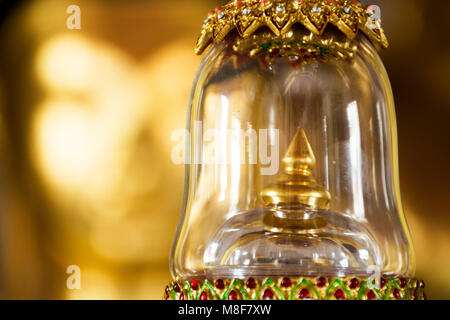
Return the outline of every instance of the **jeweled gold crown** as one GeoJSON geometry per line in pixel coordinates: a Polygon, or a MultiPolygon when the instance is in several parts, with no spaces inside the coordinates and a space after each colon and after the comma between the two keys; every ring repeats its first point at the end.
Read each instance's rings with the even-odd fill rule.
{"type": "MultiPolygon", "coordinates": [[[[375,16],[371,7],[364,7],[359,1],[351,0],[250,0],[238,1],[234,0],[223,6],[216,7],[214,11],[210,11],[204,22],[195,50],[196,54],[202,54],[211,43],[218,43],[224,40],[229,33],[235,30],[241,39],[247,39],[261,30],[269,29],[274,38],[290,36],[295,28],[303,26],[310,32],[309,39],[317,45],[325,45],[324,48],[332,48],[335,53],[343,57],[351,55],[350,44],[346,41],[338,40],[334,37],[322,37],[329,24],[334,25],[343,35],[346,40],[351,40],[355,38],[360,30],[368,37],[377,48],[388,48],[388,41],[380,25],[380,21],[375,16]]],[[[250,55],[256,55],[255,48],[244,44],[238,44],[235,51],[247,50],[250,55]]],[[[263,36],[267,41],[267,31],[263,36]]]]}

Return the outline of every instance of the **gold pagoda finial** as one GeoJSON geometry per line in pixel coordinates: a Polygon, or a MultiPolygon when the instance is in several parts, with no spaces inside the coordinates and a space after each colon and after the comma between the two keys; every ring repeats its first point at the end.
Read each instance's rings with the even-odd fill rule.
{"type": "Polygon", "coordinates": [[[312,209],[325,209],[330,201],[330,194],[323,186],[318,185],[312,174],[316,161],[310,144],[304,131],[301,127],[298,131],[292,141],[283,159],[284,171],[279,177],[278,182],[265,188],[262,193],[263,200],[266,206],[271,207],[281,207],[279,206],[294,207],[302,206],[312,209]]]}
{"type": "Polygon", "coordinates": [[[288,148],[288,149],[282,161],[285,166],[285,170],[284,168],[286,174],[294,175],[298,174],[308,176],[309,176],[313,173],[311,171],[315,166],[316,161],[311,147],[308,140],[305,132],[303,129],[299,129],[296,134],[288,148]]]}

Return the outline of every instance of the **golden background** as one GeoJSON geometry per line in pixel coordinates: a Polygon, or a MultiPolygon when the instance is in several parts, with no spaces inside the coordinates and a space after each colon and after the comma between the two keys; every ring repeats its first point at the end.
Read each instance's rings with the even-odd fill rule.
{"type": "MultiPolygon", "coordinates": [[[[168,258],[182,203],[185,166],[172,163],[171,152],[176,143],[170,139],[174,130],[184,128],[190,87],[200,59],[192,53],[202,21],[209,10],[224,1],[64,0],[38,0],[34,1],[16,1],[16,5],[1,13],[0,40],[0,298],[17,299],[160,299],[166,283],[170,280],[168,258]],[[66,29],[67,7],[75,3],[81,7],[81,30],[66,29]],[[68,265],[78,265],[81,269],[81,290],[69,290],[66,286],[68,265]]],[[[399,134],[400,172],[403,199],[417,254],[417,276],[426,280],[428,297],[435,299],[450,298],[450,128],[450,46],[447,40],[450,22],[446,15],[450,10],[450,1],[398,0],[394,1],[371,1],[381,6],[383,24],[392,46],[381,53],[392,82],[396,100],[399,134]]]]}

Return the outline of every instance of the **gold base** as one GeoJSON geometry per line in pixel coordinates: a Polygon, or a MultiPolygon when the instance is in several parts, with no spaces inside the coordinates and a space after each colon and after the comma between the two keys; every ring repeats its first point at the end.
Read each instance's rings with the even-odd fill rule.
{"type": "Polygon", "coordinates": [[[163,298],[167,300],[426,300],[424,289],[425,285],[423,281],[396,277],[382,277],[379,283],[373,283],[372,278],[362,277],[348,277],[344,278],[334,277],[303,277],[295,278],[285,277],[269,278],[262,279],[250,278],[245,280],[237,279],[197,280],[173,282],[167,286],[163,298]]]}

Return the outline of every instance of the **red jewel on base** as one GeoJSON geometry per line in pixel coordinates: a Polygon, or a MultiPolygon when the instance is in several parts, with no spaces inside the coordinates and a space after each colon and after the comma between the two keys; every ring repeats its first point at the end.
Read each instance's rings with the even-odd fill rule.
{"type": "Polygon", "coordinates": [[[236,293],[233,289],[229,294],[228,296],[228,300],[237,300],[237,298],[238,298],[236,293]]]}
{"type": "Polygon", "coordinates": [[[334,295],[337,300],[341,300],[345,299],[345,297],[344,292],[340,289],[338,289],[335,293],[334,295]]]}
{"type": "Polygon", "coordinates": [[[320,287],[324,287],[326,284],[326,279],[324,277],[320,277],[317,281],[317,285],[320,289],[320,287]]]}
{"type": "Polygon", "coordinates": [[[298,298],[303,300],[304,299],[310,299],[310,295],[309,290],[308,290],[304,288],[299,292],[298,298]]]}
{"type": "Polygon", "coordinates": [[[357,288],[359,284],[359,280],[355,278],[351,279],[350,282],[349,286],[352,290],[353,289],[357,288]]]}
{"type": "Polygon", "coordinates": [[[196,280],[192,280],[190,286],[191,284],[191,288],[194,290],[198,290],[198,282],[196,280]]]}
{"type": "Polygon", "coordinates": [[[215,287],[220,290],[224,289],[224,283],[222,279],[220,279],[215,282],[215,287]]]}
{"type": "Polygon", "coordinates": [[[372,290],[370,290],[367,295],[368,300],[372,300],[376,299],[376,295],[374,291],[372,290]]]}
{"type": "Polygon", "coordinates": [[[273,293],[270,289],[266,289],[263,294],[263,299],[268,300],[274,299],[273,298],[273,293]]]}
{"type": "Polygon", "coordinates": [[[281,282],[281,286],[285,288],[286,288],[290,287],[292,283],[290,279],[291,278],[283,278],[281,282]]]}
{"type": "Polygon", "coordinates": [[[249,278],[246,283],[246,286],[250,289],[254,289],[256,287],[256,283],[255,279],[251,278],[249,278]]]}

